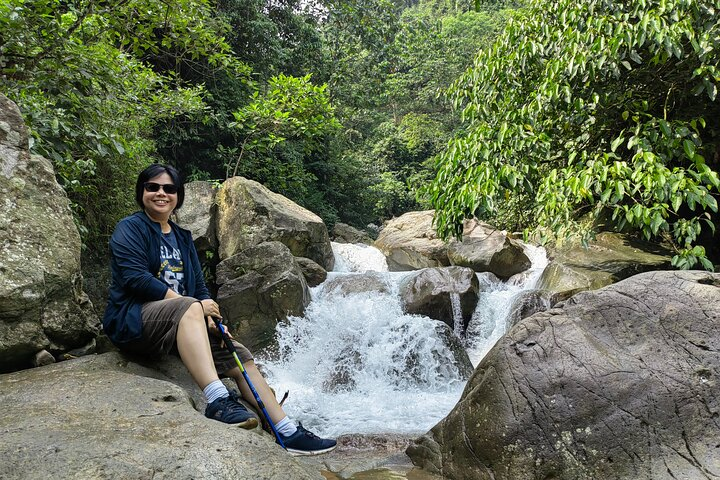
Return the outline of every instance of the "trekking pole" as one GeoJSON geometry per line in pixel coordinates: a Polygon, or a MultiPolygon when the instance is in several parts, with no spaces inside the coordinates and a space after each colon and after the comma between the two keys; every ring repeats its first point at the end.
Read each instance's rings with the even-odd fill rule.
{"type": "Polygon", "coordinates": [[[254,397],[257,404],[266,420],[270,426],[274,434],[279,445],[284,449],[286,448],[276,427],[269,415],[262,400],[259,395],[249,377],[242,363],[237,354],[236,350],[232,341],[228,335],[227,331],[222,323],[222,318],[212,317],[213,320],[221,334],[223,342],[226,348],[235,360],[242,374],[254,397]]]}

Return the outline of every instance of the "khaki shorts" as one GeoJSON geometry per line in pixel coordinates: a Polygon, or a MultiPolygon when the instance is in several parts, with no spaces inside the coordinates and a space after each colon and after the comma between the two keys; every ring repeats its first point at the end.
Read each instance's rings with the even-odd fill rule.
{"type": "MultiPolygon", "coordinates": [[[[142,310],[143,333],[141,338],[126,345],[123,349],[133,353],[145,356],[160,356],[177,352],[176,336],[179,323],[184,314],[192,304],[199,301],[191,297],[180,297],[144,303],[142,310]]],[[[222,340],[209,333],[208,336],[215,367],[218,373],[222,374],[237,366],[233,356],[220,344],[222,340]]],[[[238,356],[243,363],[254,359],[249,350],[237,341],[233,340],[238,356]]]]}

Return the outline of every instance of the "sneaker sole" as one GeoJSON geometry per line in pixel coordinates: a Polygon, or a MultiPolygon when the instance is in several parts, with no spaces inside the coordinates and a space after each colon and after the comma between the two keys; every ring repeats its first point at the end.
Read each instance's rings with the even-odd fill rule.
{"type": "Polygon", "coordinates": [[[293,456],[311,456],[318,455],[330,452],[336,449],[337,445],[335,445],[329,448],[321,450],[316,450],[310,451],[298,450],[287,448],[286,451],[293,456]]]}
{"type": "Polygon", "coordinates": [[[241,422],[233,425],[238,427],[242,429],[246,429],[248,430],[255,429],[258,425],[258,420],[253,417],[241,422]]]}

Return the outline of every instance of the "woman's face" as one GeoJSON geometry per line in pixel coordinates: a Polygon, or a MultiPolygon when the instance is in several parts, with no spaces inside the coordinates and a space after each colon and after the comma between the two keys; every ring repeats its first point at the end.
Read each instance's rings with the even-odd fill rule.
{"type": "MultiPolygon", "coordinates": [[[[167,220],[177,205],[177,193],[169,194],[162,188],[154,192],[150,192],[145,187],[142,198],[145,212],[153,219],[162,220],[167,220]]],[[[152,183],[161,185],[174,184],[172,178],[166,172],[152,178],[145,183],[152,183]]]]}

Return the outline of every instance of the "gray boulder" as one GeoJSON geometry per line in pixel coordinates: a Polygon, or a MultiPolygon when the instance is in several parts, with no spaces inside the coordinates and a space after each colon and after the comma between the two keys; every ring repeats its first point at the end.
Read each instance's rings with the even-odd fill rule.
{"type": "Polygon", "coordinates": [[[369,234],[344,223],[338,222],[332,228],[332,241],[339,243],[361,244],[372,245],[373,241],[369,234]]]}
{"type": "Polygon", "coordinates": [[[448,243],[439,239],[433,226],[434,210],[410,212],[392,220],[382,229],[374,245],[386,255],[389,271],[404,271],[453,265],[468,267],[478,272],[490,272],[503,279],[528,269],[532,264],[523,251],[521,243],[508,237],[506,233],[474,220],[467,220],[464,225],[462,241],[452,240],[448,243]]]}
{"type": "Polygon", "coordinates": [[[533,289],[521,291],[512,301],[507,322],[508,326],[512,327],[520,321],[538,312],[544,311],[551,307],[550,301],[547,297],[547,293],[541,290],[533,289]]]}
{"type": "Polygon", "coordinates": [[[449,348],[452,354],[452,359],[444,359],[444,361],[450,360],[457,369],[460,378],[467,379],[473,374],[473,366],[468,354],[460,339],[456,336],[452,328],[442,321],[435,324],[435,330],[437,334],[449,348]]]}
{"type": "Polygon", "coordinates": [[[554,479],[558,480],[621,479],[643,480],[713,478],[720,474],[719,440],[720,384],[717,379],[720,363],[720,273],[663,271],[644,273],[596,291],[579,293],[554,309],[533,315],[517,324],[478,365],[454,411],[407,450],[415,464],[449,479],[498,480],[554,479]]]}
{"type": "Polygon", "coordinates": [[[182,208],[176,211],[177,223],[181,226],[191,231],[195,246],[202,260],[204,252],[216,252],[218,244],[215,221],[215,213],[216,207],[215,202],[216,190],[210,182],[202,181],[185,183],[185,200],[182,208]]]}
{"type": "Polygon", "coordinates": [[[315,262],[313,260],[303,257],[296,257],[295,259],[301,270],[306,280],[309,287],[314,287],[324,282],[327,277],[327,271],[315,262]]]}
{"type": "Polygon", "coordinates": [[[46,158],[29,154],[28,133],[17,106],[0,93],[0,215],[0,243],[2,250],[0,257],[0,370],[5,372],[32,366],[37,353],[46,350],[55,355],[89,343],[99,332],[99,321],[87,296],[83,291],[80,264],[80,237],[73,221],[68,199],[56,180],[52,166],[46,158]]]}
{"type": "Polygon", "coordinates": [[[379,272],[368,271],[363,273],[336,276],[328,280],[323,287],[323,292],[338,292],[342,295],[347,295],[368,292],[373,292],[388,293],[389,289],[388,285],[379,272]]]}
{"type": "Polygon", "coordinates": [[[269,241],[279,241],[288,247],[294,256],[310,258],[328,271],[334,267],[334,258],[326,226],[318,216],[281,195],[274,193],[257,182],[240,177],[234,177],[227,180],[219,191],[217,197],[218,212],[217,225],[220,259],[224,260],[252,246],[269,241]]]}
{"type": "Polygon", "coordinates": [[[416,270],[430,267],[449,266],[449,261],[447,255],[447,246],[445,242],[439,239],[432,225],[434,210],[410,212],[392,220],[382,229],[374,245],[386,255],[389,271],[401,271],[416,270]]]}
{"type": "Polygon", "coordinates": [[[253,479],[323,479],[318,470],[301,464],[282,450],[270,435],[259,430],[247,431],[206,418],[194,408],[187,391],[165,378],[160,373],[141,366],[116,353],[90,356],[35,369],[0,376],[0,430],[4,439],[0,444],[0,477],[11,479],[43,478],[51,471],[54,478],[253,479]]]}
{"type": "Polygon", "coordinates": [[[459,315],[462,319],[461,329],[464,331],[477,305],[479,292],[479,281],[473,270],[468,268],[452,266],[454,267],[430,268],[424,269],[403,279],[399,289],[404,311],[410,314],[419,314],[444,322],[452,328],[456,328],[454,316],[459,315]],[[453,307],[453,295],[457,295],[457,304],[453,307]]]}
{"type": "Polygon", "coordinates": [[[303,273],[287,247],[279,242],[265,242],[244,250],[218,264],[216,271],[216,280],[219,286],[217,300],[224,318],[236,339],[252,350],[263,348],[274,343],[275,328],[278,322],[284,320],[289,316],[301,316],[310,300],[310,295],[303,273]]]}
{"type": "Polygon", "coordinates": [[[470,219],[465,225],[462,241],[452,240],[448,247],[448,257],[451,264],[471,268],[477,272],[491,272],[502,279],[506,279],[531,267],[531,262],[525,254],[521,243],[508,237],[506,233],[490,226],[470,219]]]}
{"type": "Polygon", "coordinates": [[[586,248],[581,245],[573,243],[556,248],[551,252],[552,260],[545,269],[538,283],[537,288],[548,292],[553,304],[566,299],[581,291],[597,289],[615,283],[638,273],[669,268],[672,254],[655,245],[640,241],[623,234],[602,232],[586,248]]]}

